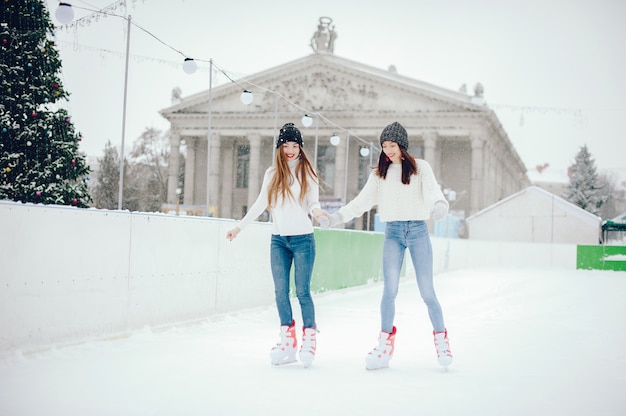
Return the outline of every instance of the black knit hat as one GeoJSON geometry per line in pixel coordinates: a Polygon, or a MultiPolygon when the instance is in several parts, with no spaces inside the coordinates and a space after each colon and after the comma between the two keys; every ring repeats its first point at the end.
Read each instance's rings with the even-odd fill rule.
{"type": "Polygon", "coordinates": [[[382,145],[384,141],[389,141],[396,142],[400,148],[408,149],[408,137],[407,132],[403,126],[399,122],[394,122],[384,128],[381,134],[380,139],[380,144],[382,145]]]}
{"type": "Polygon", "coordinates": [[[284,143],[289,142],[296,142],[301,147],[303,146],[303,142],[301,134],[298,128],[292,123],[286,123],[280,130],[279,136],[277,140],[276,147],[277,148],[281,147],[284,143]]]}

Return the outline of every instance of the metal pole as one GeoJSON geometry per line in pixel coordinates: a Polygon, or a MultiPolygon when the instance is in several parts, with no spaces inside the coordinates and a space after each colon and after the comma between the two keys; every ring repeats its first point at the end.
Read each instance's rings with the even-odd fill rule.
{"type": "MultiPolygon", "coordinates": [[[[373,159],[373,150],[374,150],[373,146],[373,142],[370,142],[369,162],[370,169],[372,167],[373,159]]],[[[370,231],[371,229],[371,209],[369,209],[367,215],[367,230],[370,231]]]]}
{"type": "Polygon", "coordinates": [[[212,121],[212,83],[213,63],[211,58],[209,61],[210,65],[209,72],[209,80],[208,103],[208,119],[207,146],[207,173],[206,196],[207,212],[207,216],[211,216],[210,207],[210,185],[211,177],[210,173],[211,161],[211,143],[212,121]]]}
{"type": "Polygon", "coordinates": [[[315,126],[315,144],[314,159],[313,166],[315,171],[317,172],[317,168],[318,150],[318,138],[319,118],[319,113],[316,113],[315,126]]]}
{"type": "Polygon", "coordinates": [[[124,89],[123,100],[123,108],[122,129],[121,142],[120,159],[118,193],[118,210],[122,209],[124,179],[124,166],[125,158],[124,153],[126,126],[127,100],[129,57],[131,26],[131,18],[130,14],[127,18],[127,41],[126,46],[125,69],[124,89]]]}
{"type": "Polygon", "coordinates": [[[278,102],[279,96],[277,92],[274,92],[274,134],[272,146],[272,160],[271,164],[274,161],[276,152],[277,132],[278,108],[278,102]]]}
{"type": "Polygon", "coordinates": [[[344,186],[344,204],[348,203],[347,198],[347,193],[348,173],[349,151],[349,146],[350,134],[348,130],[346,133],[346,146],[345,165],[344,186]]]}

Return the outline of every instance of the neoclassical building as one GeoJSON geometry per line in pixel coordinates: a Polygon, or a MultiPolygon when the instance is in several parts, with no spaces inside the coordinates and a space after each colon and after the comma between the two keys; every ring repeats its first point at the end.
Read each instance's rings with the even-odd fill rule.
{"type": "MultiPolygon", "coordinates": [[[[379,136],[383,128],[396,120],[408,130],[411,154],[429,161],[445,192],[451,196],[451,212],[463,219],[530,185],[524,165],[495,114],[485,103],[481,84],[477,84],[472,94],[446,89],[400,75],[392,67],[387,70],[375,68],[337,56],[333,52],[335,33],[330,27],[330,19],[322,18],[311,42],[313,54],[185,98],[160,112],[171,124],[171,150],[168,187],[168,204],[175,204],[179,192],[183,194],[182,206],[190,213],[240,219],[257,197],[265,169],[272,164],[277,133],[285,122],[294,122],[303,134],[304,148],[323,180],[321,195],[322,203],[331,210],[356,196],[364,184],[372,166],[376,165],[380,149],[379,136]],[[181,151],[186,155],[183,183],[179,183],[179,163],[181,151]],[[240,97],[245,89],[252,93],[253,101],[246,105],[240,97]]],[[[366,215],[347,226],[362,229],[373,226],[372,215],[366,215]]]]}

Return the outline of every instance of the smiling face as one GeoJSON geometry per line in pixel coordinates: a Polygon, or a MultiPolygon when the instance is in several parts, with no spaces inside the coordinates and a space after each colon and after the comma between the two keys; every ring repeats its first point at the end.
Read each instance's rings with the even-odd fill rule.
{"type": "Polygon", "coordinates": [[[401,163],[402,154],[401,153],[400,148],[396,142],[390,141],[384,141],[382,144],[382,150],[385,154],[391,161],[393,163],[401,163]]]}
{"type": "Polygon", "coordinates": [[[281,146],[284,155],[287,159],[289,161],[295,160],[299,157],[300,153],[300,147],[296,142],[292,142],[290,141],[285,143],[281,146]]]}

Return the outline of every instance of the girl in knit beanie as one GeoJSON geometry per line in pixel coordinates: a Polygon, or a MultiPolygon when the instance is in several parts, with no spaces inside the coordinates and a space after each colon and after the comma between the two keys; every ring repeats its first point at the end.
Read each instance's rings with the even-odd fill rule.
{"type": "Polygon", "coordinates": [[[409,250],[415,271],[418,287],[423,300],[427,305],[429,317],[433,326],[433,335],[439,363],[446,368],[451,364],[452,358],[441,307],[436,296],[433,281],[433,261],[430,237],[426,222],[431,216],[435,221],[444,218],[448,212],[448,204],[437,182],[431,167],[425,160],[415,159],[408,151],[408,136],[404,127],[397,121],[384,128],[380,137],[381,149],[377,168],[373,170],[361,192],[350,202],[328,218],[329,227],[350,221],[377,205],[381,221],[386,222],[383,250],[383,265],[384,283],[381,304],[381,329],[378,340],[378,345],[366,356],[366,369],[371,370],[387,367],[395,348],[396,327],[394,326],[395,300],[398,290],[400,274],[406,249],[409,250]]]}
{"type": "Polygon", "coordinates": [[[320,210],[319,195],[319,180],[303,148],[303,140],[300,132],[293,123],[287,123],[281,129],[276,145],[277,150],[273,165],[266,170],[258,197],[241,221],[226,234],[227,239],[233,240],[245,226],[258,217],[267,209],[271,214],[273,223],[270,248],[271,266],[275,289],[276,301],[280,323],[280,340],[270,352],[271,364],[276,365],[288,364],[296,361],[297,338],[289,294],[290,290],[290,273],[293,264],[295,271],[296,292],[301,308],[303,324],[302,341],[299,356],[305,367],[310,366],[315,356],[317,331],[314,306],[310,291],[310,284],[315,257],[315,244],[312,224],[309,215],[317,219],[324,211],[320,210]]]}

